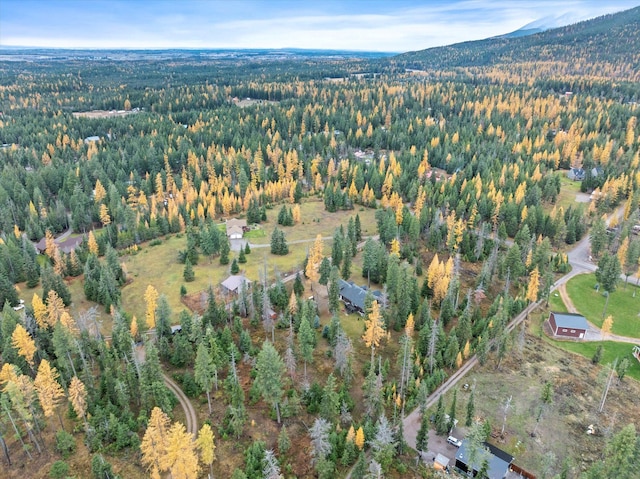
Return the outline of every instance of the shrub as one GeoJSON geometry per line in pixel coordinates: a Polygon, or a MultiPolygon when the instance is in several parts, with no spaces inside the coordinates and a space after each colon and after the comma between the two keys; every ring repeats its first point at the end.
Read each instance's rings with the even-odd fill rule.
{"type": "Polygon", "coordinates": [[[52,479],[63,479],[68,476],[69,468],[68,464],[65,461],[59,460],[52,464],[50,469],[49,476],[52,479]]]}
{"type": "Polygon", "coordinates": [[[76,445],[74,437],[70,434],[63,430],[61,430],[56,433],[56,450],[66,459],[75,451],[76,445]]]}

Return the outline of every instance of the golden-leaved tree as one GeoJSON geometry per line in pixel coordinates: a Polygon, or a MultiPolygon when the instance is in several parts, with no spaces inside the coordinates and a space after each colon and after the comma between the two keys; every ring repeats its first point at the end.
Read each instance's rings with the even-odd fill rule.
{"type": "MultiPolygon", "coordinates": [[[[60,399],[64,396],[64,392],[58,381],[59,376],[56,368],[51,366],[47,360],[43,359],[40,364],[38,370],[34,383],[40,404],[44,413],[45,417],[50,418],[54,413],[60,399]]],[[[62,426],[62,421],[60,417],[59,418],[62,426]]]]}
{"type": "Polygon", "coordinates": [[[158,407],[154,407],[147,425],[147,429],[141,443],[140,448],[142,455],[142,461],[149,471],[151,479],[160,479],[160,472],[163,470],[161,465],[162,457],[165,453],[169,437],[168,435],[170,423],[169,417],[158,407]]]}
{"type": "Polygon", "coordinates": [[[168,434],[168,438],[165,451],[160,458],[160,466],[162,470],[170,472],[172,479],[196,479],[200,470],[193,435],[187,432],[184,425],[179,422],[175,422],[170,428],[168,434]]]}
{"type": "Polygon", "coordinates": [[[86,425],[87,392],[85,387],[81,380],[74,376],[71,381],[68,390],[69,399],[77,416],[82,418],[86,425]]]}
{"type": "Polygon", "coordinates": [[[373,301],[371,308],[367,315],[367,319],[365,321],[365,331],[362,337],[367,347],[371,348],[372,361],[373,363],[374,350],[379,344],[381,339],[385,337],[386,333],[384,328],[383,319],[381,314],[379,305],[377,301],[373,301]]]}
{"type": "Polygon", "coordinates": [[[147,326],[150,328],[155,328],[155,317],[157,305],[157,302],[159,295],[156,289],[152,285],[148,285],[144,295],[144,298],[146,302],[146,314],[145,314],[147,326]]]}
{"type": "Polygon", "coordinates": [[[215,437],[211,428],[210,425],[205,423],[200,430],[195,444],[200,452],[200,458],[202,463],[209,466],[210,470],[210,477],[213,477],[213,471],[212,464],[215,459],[215,449],[216,447],[214,441],[215,437]]]}
{"type": "Polygon", "coordinates": [[[12,344],[20,356],[24,357],[27,362],[32,369],[34,364],[33,361],[37,348],[34,341],[24,327],[20,324],[17,324],[12,335],[12,344]]]}

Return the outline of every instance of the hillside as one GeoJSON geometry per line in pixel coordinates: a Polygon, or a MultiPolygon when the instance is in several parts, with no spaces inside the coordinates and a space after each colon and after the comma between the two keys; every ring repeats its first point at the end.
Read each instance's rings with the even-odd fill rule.
{"type": "Polygon", "coordinates": [[[467,42],[402,54],[392,60],[407,68],[440,69],[463,67],[493,67],[503,65],[542,63],[555,64],[555,72],[575,75],[600,76],[637,81],[640,68],[640,6],[626,11],[531,35],[516,37],[496,37],[478,41],[467,42]]]}

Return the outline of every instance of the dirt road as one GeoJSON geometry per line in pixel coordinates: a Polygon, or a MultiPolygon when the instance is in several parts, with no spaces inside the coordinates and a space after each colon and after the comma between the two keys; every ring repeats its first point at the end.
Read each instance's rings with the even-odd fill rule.
{"type": "Polygon", "coordinates": [[[194,408],[190,400],[186,396],[180,387],[163,372],[163,379],[166,386],[174,393],[185,413],[186,421],[186,430],[194,435],[194,439],[198,432],[197,416],[194,408]]]}

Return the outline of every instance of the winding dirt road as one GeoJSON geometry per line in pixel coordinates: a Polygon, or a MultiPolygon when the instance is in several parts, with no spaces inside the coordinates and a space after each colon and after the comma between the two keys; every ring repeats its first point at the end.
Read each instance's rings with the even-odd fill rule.
{"type": "Polygon", "coordinates": [[[186,430],[196,437],[198,432],[197,416],[194,408],[191,402],[187,397],[179,386],[171,379],[167,375],[163,373],[163,379],[166,386],[174,393],[185,413],[186,421],[186,430]]]}

